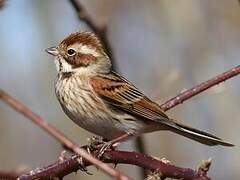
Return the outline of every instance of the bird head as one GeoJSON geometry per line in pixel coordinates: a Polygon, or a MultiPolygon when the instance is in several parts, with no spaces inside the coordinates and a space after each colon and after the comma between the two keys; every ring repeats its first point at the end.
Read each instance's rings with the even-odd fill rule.
{"type": "Polygon", "coordinates": [[[111,68],[111,63],[107,55],[104,50],[102,45],[96,35],[90,32],[77,32],[73,33],[68,36],[63,40],[55,47],[46,48],[46,52],[54,56],[55,62],[58,72],[65,72],[88,73],[92,73],[109,72],[111,68]]]}

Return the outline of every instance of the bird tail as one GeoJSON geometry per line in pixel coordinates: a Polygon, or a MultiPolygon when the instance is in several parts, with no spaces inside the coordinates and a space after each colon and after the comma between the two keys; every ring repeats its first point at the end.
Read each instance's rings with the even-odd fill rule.
{"type": "Polygon", "coordinates": [[[226,146],[230,146],[228,147],[234,146],[233,144],[226,142],[225,142],[221,139],[213,135],[191,127],[185,125],[175,121],[175,120],[170,119],[172,120],[165,121],[164,124],[167,125],[170,130],[178,134],[196,141],[203,144],[210,146],[221,145],[226,146]]]}

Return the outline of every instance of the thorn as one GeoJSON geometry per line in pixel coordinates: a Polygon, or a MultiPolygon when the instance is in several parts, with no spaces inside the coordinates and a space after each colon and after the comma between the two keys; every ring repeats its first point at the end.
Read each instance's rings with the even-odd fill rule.
{"type": "Polygon", "coordinates": [[[160,173],[162,172],[154,171],[156,172],[151,172],[148,174],[146,179],[144,180],[163,180],[167,178],[160,173]]]}
{"type": "Polygon", "coordinates": [[[62,162],[67,158],[66,155],[66,151],[64,149],[60,154],[59,158],[58,158],[60,162],[62,162]]]}
{"type": "Polygon", "coordinates": [[[207,173],[210,167],[212,162],[212,158],[207,159],[209,160],[202,160],[202,161],[199,166],[198,169],[198,171],[203,171],[201,172],[207,173]]]}
{"type": "Polygon", "coordinates": [[[113,169],[114,168],[115,169],[117,167],[118,163],[116,162],[115,161],[113,169]]]}
{"type": "Polygon", "coordinates": [[[171,162],[165,158],[164,157],[160,159],[163,163],[168,164],[172,163],[171,162]]]}

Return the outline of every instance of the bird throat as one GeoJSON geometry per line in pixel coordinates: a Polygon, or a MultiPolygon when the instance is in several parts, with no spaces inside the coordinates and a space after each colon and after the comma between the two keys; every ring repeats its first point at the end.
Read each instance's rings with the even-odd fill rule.
{"type": "Polygon", "coordinates": [[[64,79],[69,78],[75,73],[73,72],[61,72],[61,78],[64,79]]]}

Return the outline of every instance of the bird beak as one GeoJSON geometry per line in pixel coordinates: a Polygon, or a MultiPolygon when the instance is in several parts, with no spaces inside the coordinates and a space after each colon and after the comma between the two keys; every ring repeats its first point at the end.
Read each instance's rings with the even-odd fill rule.
{"type": "Polygon", "coordinates": [[[57,56],[59,53],[58,49],[55,47],[50,47],[44,50],[46,51],[46,52],[54,56],[57,56]]]}

